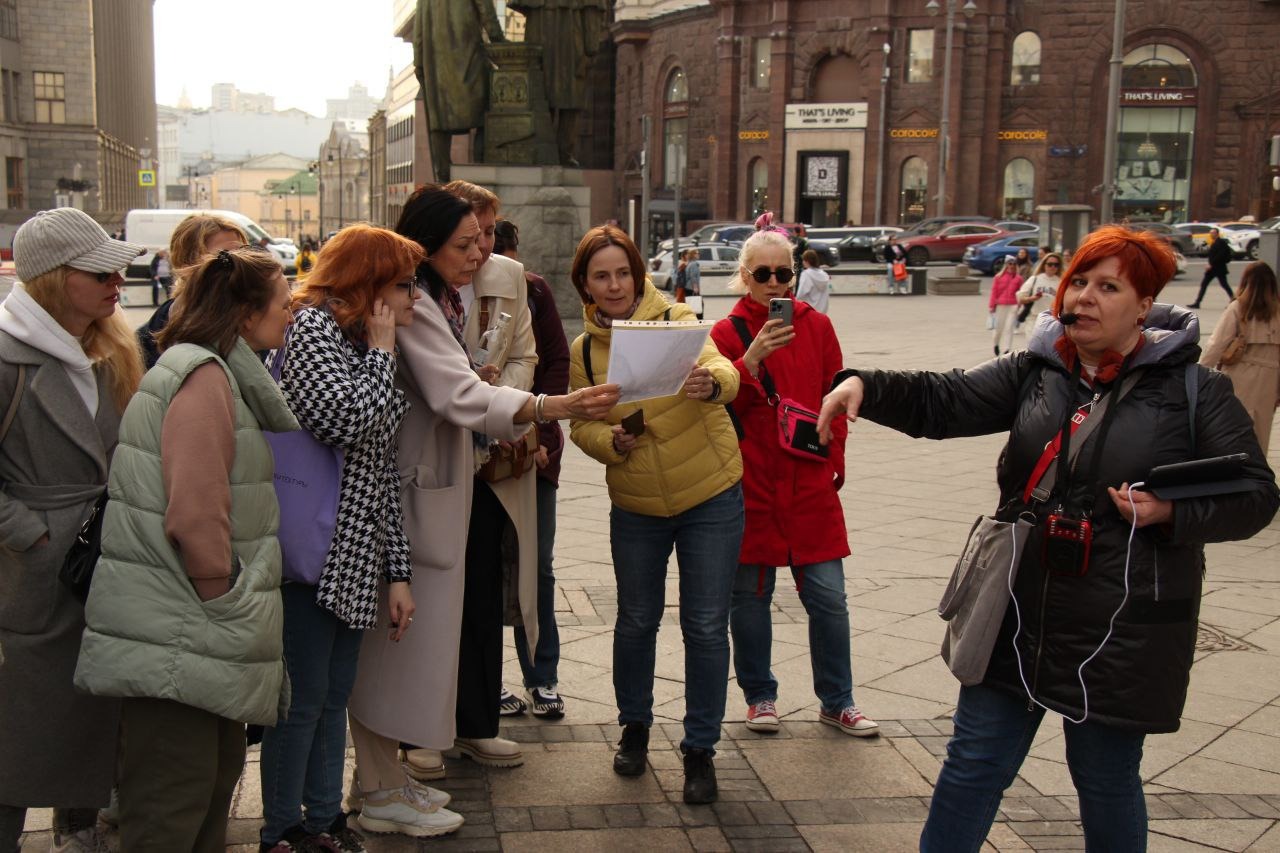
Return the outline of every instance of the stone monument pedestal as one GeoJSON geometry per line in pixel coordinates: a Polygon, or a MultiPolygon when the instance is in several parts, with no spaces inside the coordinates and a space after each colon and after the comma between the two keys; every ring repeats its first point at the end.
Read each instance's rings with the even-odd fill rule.
{"type": "Polygon", "coordinates": [[[972,275],[969,267],[964,264],[959,264],[955,268],[952,275],[935,277],[928,279],[927,292],[932,295],[975,295],[980,293],[980,279],[972,275]]]}
{"type": "Polygon", "coordinates": [[[541,275],[552,288],[560,316],[565,319],[581,319],[582,301],[568,277],[573,257],[580,239],[591,223],[591,191],[585,180],[584,171],[556,166],[522,166],[483,164],[453,166],[453,177],[484,186],[496,193],[502,201],[500,217],[514,222],[519,229],[519,259],[529,271],[541,275]]]}
{"type": "Polygon", "coordinates": [[[485,115],[483,159],[485,163],[532,165],[559,163],[556,144],[551,127],[550,110],[545,93],[541,47],[520,43],[488,43],[485,50],[496,68],[491,72],[489,108],[485,115]]]}

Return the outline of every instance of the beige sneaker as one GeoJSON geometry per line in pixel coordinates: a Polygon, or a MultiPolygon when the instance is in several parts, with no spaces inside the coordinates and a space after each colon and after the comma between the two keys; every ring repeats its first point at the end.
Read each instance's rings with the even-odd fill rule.
{"type": "Polygon", "coordinates": [[[357,820],[359,827],[372,833],[397,833],[415,837],[431,837],[452,833],[463,825],[464,819],[461,815],[439,806],[432,805],[412,787],[406,786],[402,788],[373,792],[365,796],[362,810],[357,820]]]}
{"type": "Polygon", "coordinates": [[[497,737],[493,738],[457,738],[453,749],[445,753],[449,758],[466,757],[481,765],[496,767],[511,767],[520,766],[523,762],[523,756],[518,744],[512,740],[497,737]]]}
{"type": "Polygon", "coordinates": [[[66,835],[55,834],[54,839],[49,849],[51,853],[105,853],[109,850],[106,840],[96,827],[66,835]]]}
{"type": "Polygon", "coordinates": [[[445,778],[446,769],[441,751],[429,749],[411,749],[404,752],[403,766],[408,774],[415,779],[423,781],[429,781],[445,778]]]}
{"type": "MultiPolygon", "coordinates": [[[[451,800],[451,795],[445,792],[426,785],[413,778],[409,777],[406,781],[419,798],[438,808],[446,806],[451,800]]],[[[344,803],[344,811],[351,813],[361,812],[365,795],[359,784],[358,772],[353,772],[352,779],[344,803]]]]}

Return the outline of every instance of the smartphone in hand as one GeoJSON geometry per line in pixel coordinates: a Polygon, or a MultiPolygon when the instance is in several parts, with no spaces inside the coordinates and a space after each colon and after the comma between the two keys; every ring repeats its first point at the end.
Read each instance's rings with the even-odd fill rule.
{"type": "Polygon", "coordinates": [[[784,327],[792,325],[793,319],[794,303],[792,299],[788,298],[774,298],[770,300],[769,306],[768,319],[782,319],[784,327]]]}
{"type": "Polygon", "coordinates": [[[638,437],[644,434],[645,430],[644,414],[642,409],[639,409],[621,420],[620,424],[625,432],[630,435],[638,437]]]}

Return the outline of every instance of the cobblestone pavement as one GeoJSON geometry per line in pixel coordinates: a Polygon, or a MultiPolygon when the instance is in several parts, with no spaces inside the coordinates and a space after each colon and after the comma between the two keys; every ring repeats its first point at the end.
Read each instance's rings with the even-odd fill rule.
{"type": "MultiPolygon", "coordinates": [[[[468,762],[451,762],[443,783],[468,821],[456,835],[430,842],[385,835],[368,839],[369,850],[544,851],[914,851],[951,725],[957,686],[937,654],[943,628],[934,608],[974,516],[995,506],[994,467],[1003,436],[917,442],[864,421],[853,428],[848,445],[848,483],[842,493],[853,554],[846,562],[856,700],[881,726],[881,738],[855,740],[819,724],[811,683],[805,614],[791,583],[779,583],[774,605],[774,670],[780,683],[781,732],[770,737],[745,730],[742,694],[730,681],[728,711],[717,759],[722,801],[710,807],[683,806],[678,750],[683,712],[683,658],[676,615],[677,587],[674,563],[668,580],[666,617],[659,639],[650,771],[635,780],[615,776],[610,769],[616,727],[610,664],[616,597],[608,551],[608,501],[601,467],[569,447],[560,490],[556,557],[558,618],[562,639],[560,684],[569,712],[560,723],[506,717],[503,733],[522,742],[526,764],[512,770],[483,770],[468,762]]],[[[1143,767],[1154,851],[1280,851],[1280,523],[1275,522],[1251,541],[1209,546],[1199,648],[1181,731],[1148,738],[1143,767]]],[[[990,334],[984,331],[986,297],[837,297],[831,311],[849,365],[938,369],[975,364],[990,355],[990,334]]],[[[1049,714],[1017,781],[1007,794],[986,850],[1083,850],[1076,799],[1067,771],[1059,719],[1049,714]]],[[[255,750],[237,795],[230,830],[231,851],[254,851],[261,811],[255,750]]],[[[45,850],[49,813],[32,812],[27,850],[45,850]]],[[[1191,274],[1166,290],[1165,299],[1185,303],[1194,294],[1191,274]]],[[[1222,308],[1211,293],[1204,316],[1206,336],[1222,308]]],[[[520,675],[508,640],[507,684],[516,688],[520,675]]],[[[708,317],[724,316],[731,300],[708,298],[708,317]]],[[[1271,464],[1280,465],[1280,435],[1273,434],[1271,464]]]]}

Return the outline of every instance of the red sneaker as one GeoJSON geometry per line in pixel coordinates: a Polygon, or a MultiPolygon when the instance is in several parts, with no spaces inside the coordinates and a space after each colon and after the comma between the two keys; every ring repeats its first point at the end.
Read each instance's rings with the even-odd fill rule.
{"type": "Polygon", "coordinates": [[[879,724],[864,716],[856,706],[849,706],[838,712],[830,712],[821,709],[819,717],[820,722],[839,728],[845,733],[857,737],[868,737],[878,735],[879,724]]]}
{"type": "Polygon", "coordinates": [[[764,733],[776,733],[780,728],[780,723],[773,700],[764,700],[748,706],[746,717],[746,725],[749,730],[764,733]]]}

